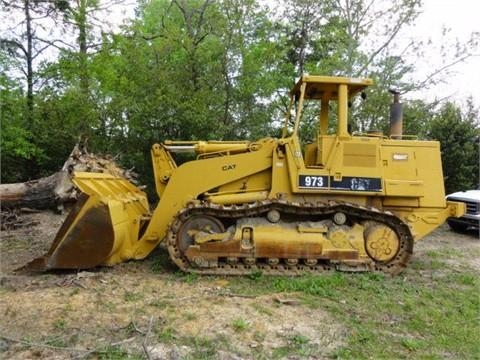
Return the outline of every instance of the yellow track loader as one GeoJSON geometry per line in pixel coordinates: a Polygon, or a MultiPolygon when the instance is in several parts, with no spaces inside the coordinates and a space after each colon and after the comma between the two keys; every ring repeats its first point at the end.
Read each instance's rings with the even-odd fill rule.
{"type": "MultiPolygon", "coordinates": [[[[348,103],[373,82],[369,79],[317,76],[302,76],[292,90],[282,138],[266,138],[255,141],[169,141],[153,145],[151,153],[159,202],[155,209],[150,210],[145,194],[126,180],[109,175],[92,173],[75,173],[73,181],[83,193],[59,231],[48,254],[26,265],[30,270],[44,270],[61,268],[82,269],[103,265],[112,265],[131,259],[144,259],[160,242],[165,241],[171,259],[181,270],[203,274],[247,274],[257,270],[267,274],[298,274],[333,269],[348,271],[379,271],[396,274],[404,268],[412,254],[414,243],[443,223],[448,217],[461,216],[465,210],[463,204],[445,201],[439,143],[402,135],[398,119],[394,119],[393,133],[388,137],[378,132],[352,133],[348,131],[348,103]],[[299,134],[307,101],[309,112],[316,111],[318,126],[316,140],[302,146],[299,134]],[[177,166],[172,154],[178,152],[195,152],[196,159],[177,166]],[[329,122],[336,125],[333,133],[329,133],[329,122]]],[[[392,113],[398,115],[397,100],[392,107],[392,113]]]]}

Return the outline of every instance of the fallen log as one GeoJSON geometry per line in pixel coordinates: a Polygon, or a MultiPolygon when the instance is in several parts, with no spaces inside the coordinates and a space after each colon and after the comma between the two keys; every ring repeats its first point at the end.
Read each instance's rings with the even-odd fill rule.
{"type": "Polygon", "coordinates": [[[47,177],[22,183],[6,184],[0,184],[0,197],[1,207],[9,209],[27,207],[33,209],[52,209],[65,202],[73,191],[73,183],[70,181],[68,173],[63,170],[47,177]],[[57,188],[63,188],[64,196],[60,196],[57,188]]]}
{"type": "Polygon", "coordinates": [[[108,155],[98,155],[88,152],[85,145],[76,144],[74,148],[62,167],[61,170],[47,177],[21,183],[5,184],[0,184],[0,205],[2,209],[12,209],[25,208],[41,210],[48,209],[55,209],[59,211],[63,211],[63,205],[67,202],[73,202],[77,197],[77,190],[71,180],[71,177],[74,171],[98,172],[109,173],[113,175],[123,177],[135,183],[137,175],[131,169],[126,170],[117,165],[114,158],[108,155]]]}

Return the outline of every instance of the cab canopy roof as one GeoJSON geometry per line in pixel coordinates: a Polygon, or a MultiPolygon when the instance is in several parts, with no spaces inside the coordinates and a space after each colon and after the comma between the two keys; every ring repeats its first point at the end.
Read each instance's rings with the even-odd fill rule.
{"type": "Polygon", "coordinates": [[[305,99],[316,99],[321,100],[323,97],[326,100],[338,100],[338,85],[345,84],[348,86],[348,98],[352,97],[374,83],[370,78],[354,78],[340,77],[305,75],[304,74],[295,85],[290,94],[298,98],[300,95],[301,84],[306,83],[305,99]]]}

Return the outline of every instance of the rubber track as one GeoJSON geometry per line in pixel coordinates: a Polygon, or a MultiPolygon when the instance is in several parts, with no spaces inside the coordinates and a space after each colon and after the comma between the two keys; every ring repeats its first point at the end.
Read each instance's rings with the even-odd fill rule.
{"type": "Polygon", "coordinates": [[[228,206],[210,203],[191,203],[179,212],[171,223],[167,235],[167,246],[171,258],[183,271],[201,274],[226,275],[246,275],[259,271],[267,275],[301,275],[307,273],[318,273],[334,270],[353,272],[364,271],[377,271],[393,275],[400,273],[406,266],[413,252],[413,239],[409,227],[392,213],[381,211],[375,208],[369,208],[349,203],[343,203],[331,201],[327,203],[320,202],[316,203],[300,203],[296,202],[263,200],[259,202],[228,206]],[[335,260],[320,262],[314,266],[309,266],[299,263],[294,266],[283,264],[273,266],[258,262],[252,265],[244,264],[240,262],[234,265],[229,264],[219,261],[217,267],[202,268],[194,267],[190,263],[177,248],[176,235],[182,224],[190,217],[196,215],[207,215],[216,217],[236,219],[246,217],[261,216],[272,209],[276,209],[282,213],[308,216],[315,215],[326,216],[340,211],[361,221],[374,221],[382,223],[394,229],[400,240],[400,247],[397,256],[387,263],[375,262],[358,262],[335,260]]]}

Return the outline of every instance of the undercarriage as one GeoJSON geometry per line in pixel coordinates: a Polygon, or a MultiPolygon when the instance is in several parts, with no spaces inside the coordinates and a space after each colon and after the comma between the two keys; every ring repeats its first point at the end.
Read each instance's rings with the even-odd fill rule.
{"type": "Polygon", "coordinates": [[[327,270],[354,271],[380,271],[385,273],[394,274],[401,272],[408,262],[413,250],[413,238],[407,225],[390,213],[351,204],[331,202],[325,203],[296,203],[284,201],[263,201],[240,205],[221,205],[210,203],[192,203],[177,214],[170,226],[167,235],[168,251],[173,261],[184,271],[205,274],[230,275],[242,275],[258,271],[271,275],[299,275],[305,273],[314,273],[327,270]]]}

